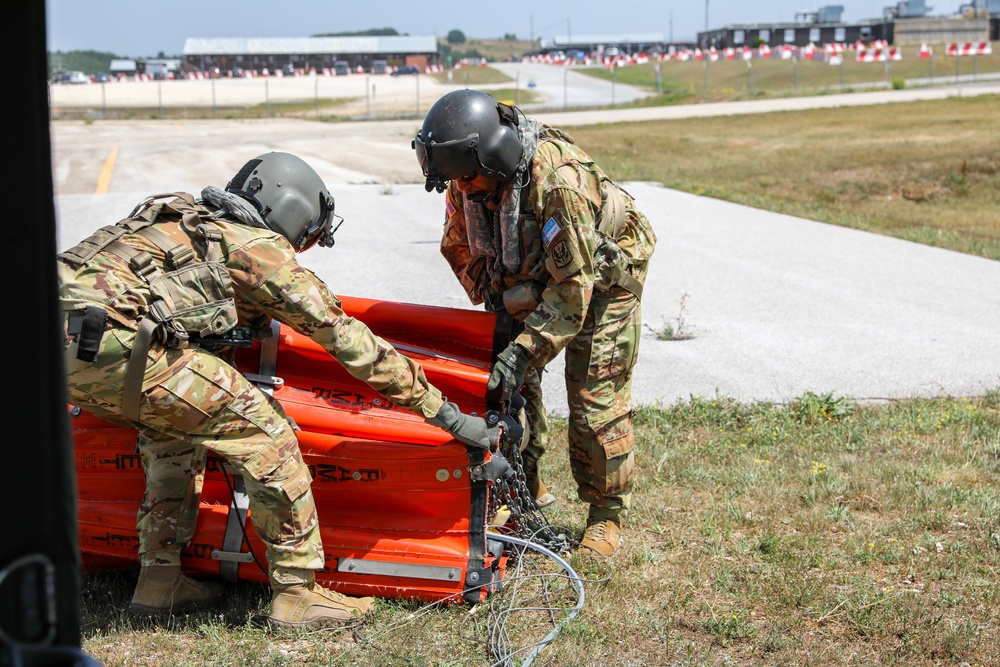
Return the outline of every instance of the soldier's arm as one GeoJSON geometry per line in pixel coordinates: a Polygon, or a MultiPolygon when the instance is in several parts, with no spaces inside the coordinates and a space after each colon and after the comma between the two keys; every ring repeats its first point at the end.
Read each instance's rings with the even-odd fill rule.
{"type": "Polygon", "coordinates": [[[330,353],[353,376],[366,383],[395,404],[405,407],[427,418],[436,415],[443,402],[440,391],[428,382],[420,365],[397,351],[390,344],[374,334],[365,324],[345,314],[339,301],[323,281],[298,263],[290,246],[268,240],[243,249],[241,261],[230,262],[230,269],[240,297],[256,306],[262,312],[315,341],[330,353]]]}
{"type": "Polygon", "coordinates": [[[581,330],[593,294],[594,276],[593,256],[595,239],[594,230],[597,212],[593,202],[573,189],[559,188],[548,193],[543,204],[540,220],[546,259],[546,268],[552,277],[542,294],[540,304],[524,319],[525,329],[515,341],[526,349],[533,358],[532,364],[539,367],[554,358],[581,330]]]}
{"type": "Polygon", "coordinates": [[[441,244],[441,252],[470,298],[471,302],[477,306],[485,301],[485,293],[489,283],[485,257],[473,257],[470,252],[462,196],[453,186],[446,189],[446,216],[441,244]]]}

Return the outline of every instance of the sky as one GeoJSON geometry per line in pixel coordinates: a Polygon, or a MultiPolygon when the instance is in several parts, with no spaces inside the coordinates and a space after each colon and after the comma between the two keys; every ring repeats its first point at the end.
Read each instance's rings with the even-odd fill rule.
{"type": "MultiPolygon", "coordinates": [[[[521,39],[575,35],[657,33],[669,41],[693,41],[697,33],[706,29],[706,8],[710,30],[732,24],[794,22],[797,14],[815,12],[826,5],[843,5],[843,21],[850,22],[881,17],[884,8],[898,3],[885,0],[699,0],[690,3],[677,0],[575,0],[533,3],[417,0],[379,0],[375,2],[349,2],[325,0],[174,0],[156,3],[144,0],[47,0],[48,51],[93,50],[133,58],[182,55],[186,38],[251,37],[306,37],[320,33],[343,32],[392,27],[402,34],[444,37],[453,29],[461,30],[468,38],[501,38],[510,33],[521,39]]],[[[968,0],[926,0],[932,15],[950,15],[968,0]]]]}

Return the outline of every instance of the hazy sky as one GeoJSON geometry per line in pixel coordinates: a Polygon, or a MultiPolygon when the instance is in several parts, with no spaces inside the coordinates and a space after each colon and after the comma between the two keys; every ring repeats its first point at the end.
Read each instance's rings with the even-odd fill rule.
{"type": "MultiPolygon", "coordinates": [[[[47,0],[48,50],[94,50],[129,57],[182,54],[186,37],[304,37],[319,33],[351,31],[390,27],[404,34],[446,36],[451,29],[459,29],[471,38],[500,38],[509,33],[521,38],[592,34],[660,33],[668,40],[693,40],[697,32],[705,29],[706,2],[710,29],[737,23],[794,21],[799,13],[814,12],[823,6],[841,4],[844,8],[843,19],[848,22],[879,17],[885,7],[897,4],[883,0],[711,0],[682,1],[574,0],[547,2],[397,0],[338,2],[323,0],[173,0],[156,3],[145,0],[47,0]]],[[[953,14],[964,0],[926,0],[934,15],[953,14]]]]}

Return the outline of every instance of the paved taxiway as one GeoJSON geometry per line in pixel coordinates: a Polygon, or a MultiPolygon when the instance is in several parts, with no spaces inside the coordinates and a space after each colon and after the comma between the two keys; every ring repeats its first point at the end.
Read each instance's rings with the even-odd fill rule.
{"type": "MultiPolygon", "coordinates": [[[[693,395],[722,395],[744,400],[786,401],[811,390],[864,399],[980,394],[1000,384],[1000,262],[671,191],[653,184],[626,184],[653,223],[659,238],[642,305],[645,328],[633,390],[638,403],[672,402],[693,395]],[[688,340],[662,341],[655,333],[682,318],[688,340]]],[[[418,121],[319,124],[303,121],[261,121],[53,123],[53,172],[56,185],[59,249],[68,247],[97,227],[119,219],[147,194],[222,184],[249,157],[268,150],[289,150],[307,158],[328,182],[346,219],[333,250],[314,249],[300,258],[338,293],[462,308],[471,307],[438,251],[444,196],[424,192],[409,143],[418,121]],[[94,194],[102,183],[107,193],[94,194]]],[[[544,382],[552,411],[565,413],[560,359],[552,364],[544,382]]],[[[545,121],[578,124],[628,118],[628,111],[546,115],[545,121]]]]}

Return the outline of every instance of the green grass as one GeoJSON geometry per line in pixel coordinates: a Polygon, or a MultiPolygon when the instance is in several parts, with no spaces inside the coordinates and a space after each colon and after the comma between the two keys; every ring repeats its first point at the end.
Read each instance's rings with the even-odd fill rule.
{"type": "Polygon", "coordinates": [[[986,96],[868,107],[850,107],[752,115],[569,127],[572,136],[616,180],[657,181],[668,187],[815,220],[875,232],[994,259],[1000,259],[1000,152],[1000,96],[986,96]]]}
{"type": "Polygon", "coordinates": [[[993,54],[974,57],[946,58],[944,44],[932,45],[935,56],[924,61],[917,58],[918,46],[903,46],[904,60],[887,63],[860,63],[855,61],[853,52],[847,52],[842,67],[812,60],[782,60],[776,56],[769,59],[753,59],[749,68],[746,61],[667,61],[660,63],[661,81],[657,84],[655,63],[622,67],[613,71],[603,67],[580,68],[581,72],[618,83],[638,86],[663,95],[641,102],[642,106],[713,101],[767,97],[780,97],[823,93],[832,88],[864,88],[874,84],[893,85],[894,81],[932,79],[936,82],[954,81],[956,76],[969,76],[1000,73],[1000,44],[994,45],[993,54]]]}
{"type": "MultiPolygon", "coordinates": [[[[1000,663],[1000,589],[995,585],[1000,558],[1000,391],[980,397],[909,400],[877,405],[857,405],[833,395],[806,394],[786,405],[761,402],[744,405],[723,397],[696,397],[669,407],[643,407],[636,414],[638,480],[625,530],[626,543],[610,567],[577,554],[572,560],[578,574],[606,581],[587,583],[587,605],[534,663],[549,666],[609,665],[753,665],[868,666],[994,665],[1000,663]]],[[[474,638],[485,632],[467,606],[442,607],[417,616],[415,604],[383,600],[358,637],[345,630],[274,636],[251,621],[268,603],[264,586],[244,583],[229,589],[224,608],[216,613],[151,622],[134,620],[125,611],[135,573],[87,576],[84,595],[84,649],[106,665],[491,665],[474,638]]],[[[575,497],[565,449],[565,422],[557,422],[551,449],[542,462],[543,478],[559,500],[548,515],[552,521],[580,530],[586,509],[575,497]]],[[[508,627],[519,646],[539,637],[538,628],[508,627]]]]}

